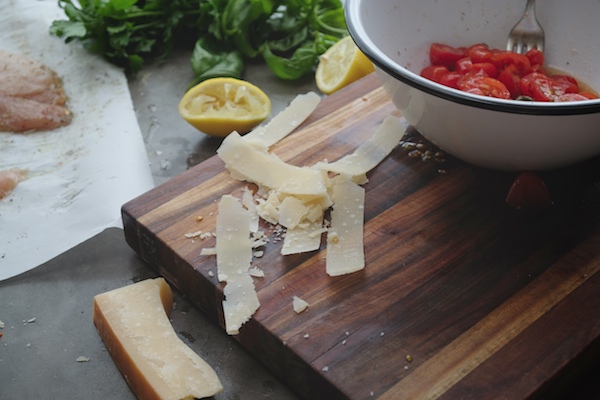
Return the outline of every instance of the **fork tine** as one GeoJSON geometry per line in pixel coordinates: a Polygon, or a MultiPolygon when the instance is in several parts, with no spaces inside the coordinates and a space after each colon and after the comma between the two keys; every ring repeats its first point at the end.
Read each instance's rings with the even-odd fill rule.
{"type": "Polygon", "coordinates": [[[521,18],[512,29],[508,37],[506,49],[518,53],[523,54],[535,47],[536,48],[543,52],[544,44],[544,33],[543,29],[539,24],[535,15],[535,0],[527,0],[527,2],[523,16],[521,18]]]}

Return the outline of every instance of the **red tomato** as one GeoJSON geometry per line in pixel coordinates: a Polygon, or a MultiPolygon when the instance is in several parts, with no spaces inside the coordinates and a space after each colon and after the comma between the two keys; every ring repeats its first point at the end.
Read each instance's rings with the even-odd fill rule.
{"type": "Polygon", "coordinates": [[[515,208],[520,209],[527,207],[538,207],[549,206],[553,204],[552,198],[544,182],[540,176],[531,172],[523,172],[518,175],[514,181],[507,195],[505,200],[507,204],[515,208]]]}
{"type": "Polygon", "coordinates": [[[564,88],[558,84],[551,78],[539,72],[532,72],[532,73],[525,75],[521,80],[520,86],[523,93],[537,101],[542,101],[546,102],[557,101],[559,97],[565,94],[564,88]]]}
{"type": "Polygon", "coordinates": [[[540,66],[544,65],[545,60],[544,55],[542,52],[535,48],[533,48],[525,53],[525,56],[529,59],[530,63],[532,66],[536,65],[540,65],[540,66]]]}
{"type": "Polygon", "coordinates": [[[589,92],[580,92],[579,94],[585,97],[587,98],[585,99],[596,99],[600,98],[597,94],[589,92]]]}
{"type": "Polygon", "coordinates": [[[487,45],[483,44],[475,44],[468,48],[467,52],[469,57],[473,63],[491,62],[493,54],[487,45]]]}
{"type": "Polygon", "coordinates": [[[488,76],[493,78],[497,78],[498,74],[498,69],[494,64],[487,62],[482,62],[478,63],[473,63],[472,68],[473,71],[482,71],[488,76]]]}
{"type": "Polygon", "coordinates": [[[521,75],[517,67],[513,64],[509,64],[498,75],[497,79],[505,85],[511,94],[511,98],[515,99],[523,94],[520,87],[521,75]]]}
{"type": "Polygon", "coordinates": [[[531,70],[531,63],[528,58],[524,55],[509,51],[500,51],[493,54],[492,63],[500,70],[510,64],[514,64],[519,70],[523,75],[529,73],[531,70]]]}
{"type": "Polygon", "coordinates": [[[457,81],[463,76],[458,72],[456,71],[449,71],[449,72],[442,76],[439,83],[446,86],[453,88],[458,89],[457,81]]]}
{"type": "Polygon", "coordinates": [[[433,81],[439,83],[441,77],[450,71],[449,70],[446,66],[442,66],[430,65],[432,66],[425,67],[421,72],[421,76],[433,81]]]}
{"type": "Polygon", "coordinates": [[[495,78],[491,78],[482,74],[467,74],[457,81],[457,85],[459,89],[469,93],[504,99],[510,99],[510,93],[504,84],[495,78]]]}
{"type": "Polygon", "coordinates": [[[554,101],[561,102],[576,101],[589,100],[589,98],[579,93],[566,93],[555,97],[554,101]]]}
{"type": "Polygon", "coordinates": [[[430,61],[432,65],[441,65],[445,66],[450,69],[454,68],[455,62],[467,55],[466,48],[457,48],[439,43],[433,43],[430,47],[430,61]]]}
{"type": "Polygon", "coordinates": [[[466,73],[472,69],[473,65],[473,63],[469,57],[465,57],[456,61],[454,70],[458,72],[462,75],[466,74],[466,73]]]}
{"type": "Polygon", "coordinates": [[[553,75],[551,77],[557,85],[563,88],[565,93],[579,93],[579,87],[577,81],[572,77],[565,75],[553,75]]]}
{"type": "Polygon", "coordinates": [[[579,93],[578,81],[567,75],[557,75],[549,77],[544,68],[544,54],[536,49],[529,50],[525,55],[509,51],[493,49],[482,43],[475,44],[467,48],[463,47],[454,47],[440,43],[433,43],[430,47],[430,57],[431,65],[420,71],[423,77],[447,86],[472,93],[487,96],[516,99],[520,96],[527,96],[536,101],[569,101],[600,98],[598,95],[589,92],[579,93]]]}

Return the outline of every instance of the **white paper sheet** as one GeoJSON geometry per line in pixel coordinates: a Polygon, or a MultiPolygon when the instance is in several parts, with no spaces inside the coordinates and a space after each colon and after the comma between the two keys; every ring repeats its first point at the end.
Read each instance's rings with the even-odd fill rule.
{"type": "Polygon", "coordinates": [[[121,227],[120,206],[154,186],[142,137],[136,118],[125,75],[122,71],[84,50],[80,43],[65,44],[63,40],[49,34],[49,26],[54,19],[66,19],[56,0],[0,0],[2,4],[0,16],[0,49],[29,56],[51,67],[62,79],[69,99],[67,105],[75,117],[70,125],[53,131],[26,134],[0,133],[0,171],[16,167],[29,170],[28,178],[19,184],[11,194],[0,201],[0,281],[32,269],[110,227],[121,227]]]}

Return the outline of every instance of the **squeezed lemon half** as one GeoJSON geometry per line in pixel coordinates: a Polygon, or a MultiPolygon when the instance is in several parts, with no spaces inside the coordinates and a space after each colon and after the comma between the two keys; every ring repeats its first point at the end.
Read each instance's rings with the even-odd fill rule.
{"type": "Polygon", "coordinates": [[[241,134],[247,133],[267,118],[271,111],[271,103],[269,97],[258,87],[246,81],[233,78],[213,78],[204,81],[190,89],[182,98],[178,107],[179,114],[189,123],[197,129],[209,135],[222,137],[226,136],[234,130],[241,134]]]}
{"type": "Polygon", "coordinates": [[[315,76],[316,84],[320,91],[326,94],[330,94],[365,76],[374,71],[374,67],[372,63],[358,48],[350,36],[346,36],[328,49],[325,53],[320,56],[315,76]]]}

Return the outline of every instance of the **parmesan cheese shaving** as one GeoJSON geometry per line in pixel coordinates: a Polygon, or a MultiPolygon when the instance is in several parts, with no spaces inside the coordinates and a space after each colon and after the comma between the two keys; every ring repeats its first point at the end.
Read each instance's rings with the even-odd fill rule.
{"type": "Polygon", "coordinates": [[[249,212],[243,208],[239,200],[230,195],[223,195],[218,206],[217,225],[216,229],[217,235],[216,241],[218,278],[227,282],[224,288],[225,299],[223,303],[223,308],[226,330],[228,334],[238,334],[241,326],[248,321],[260,305],[249,270],[251,266],[253,252],[249,236],[250,218],[249,212]]]}
{"type": "Polygon", "coordinates": [[[284,198],[279,207],[279,223],[283,226],[289,229],[292,229],[296,227],[308,213],[308,207],[305,206],[301,200],[296,197],[288,196],[284,198]]]}
{"type": "Polygon", "coordinates": [[[400,141],[405,133],[405,129],[401,119],[391,115],[386,117],[373,136],[363,143],[351,154],[347,155],[332,163],[320,162],[313,166],[316,168],[340,174],[360,177],[371,170],[387,157],[400,141]]]}
{"type": "Polygon", "coordinates": [[[315,169],[307,167],[298,167],[284,162],[275,155],[252,145],[236,132],[232,132],[223,141],[217,152],[219,156],[225,163],[227,168],[235,179],[252,182],[270,189],[276,189],[283,193],[298,195],[304,195],[317,197],[322,196],[328,196],[321,172],[315,169]]]}
{"type": "Polygon", "coordinates": [[[292,229],[287,229],[281,251],[281,255],[286,255],[295,254],[313,251],[319,249],[321,241],[322,224],[322,220],[316,222],[300,224],[292,229]]]}
{"type": "Polygon", "coordinates": [[[288,135],[310,116],[320,102],[320,96],[313,92],[299,95],[289,104],[287,108],[280,112],[269,121],[266,125],[258,127],[244,136],[247,141],[265,148],[269,148],[276,143],[288,135]]]}
{"type": "MultiPolygon", "coordinates": [[[[310,167],[301,167],[288,164],[269,151],[270,147],[289,134],[312,113],[319,103],[320,97],[313,92],[297,97],[287,108],[272,119],[267,125],[258,128],[243,137],[234,131],[225,138],[216,153],[223,160],[232,178],[257,184],[257,190],[254,196],[248,188],[244,188],[241,202],[229,195],[222,196],[217,221],[217,255],[218,279],[226,282],[223,306],[226,328],[228,334],[237,334],[240,328],[254,313],[260,305],[251,277],[265,276],[262,270],[251,266],[252,256],[261,257],[264,251],[252,251],[256,247],[267,244],[269,240],[259,229],[259,217],[276,227],[273,242],[283,241],[281,254],[286,255],[314,251],[320,249],[322,233],[327,232],[326,273],[333,277],[361,270],[365,267],[363,238],[365,189],[359,186],[368,182],[367,173],[379,164],[398,145],[406,130],[401,118],[388,116],[373,135],[353,152],[332,163],[325,160],[310,167]],[[323,224],[325,212],[333,205],[330,223],[323,224]],[[330,173],[337,175],[330,179],[330,173]]],[[[301,313],[309,304],[294,295],[294,310],[301,313]]],[[[203,249],[203,254],[212,254],[211,249],[203,249]]]]}
{"type": "Polygon", "coordinates": [[[365,265],[363,239],[364,213],[364,206],[365,192],[364,188],[349,180],[344,179],[340,176],[335,182],[333,189],[333,197],[334,203],[331,215],[331,225],[328,234],[326,261],[326,273],[331,276],[337,276],[354,272],[363,269],[365,265]]]}
{"type": "Polygon", "coordinates": [[[244,187],[242,201],[242,205],[249,211],[250,219],[250,223],[249,227],[251,232],[257,232],[259,228],[259,216],[256,211],[256,204],[254,201],[252,193],[248,187],[244,187]]]}

